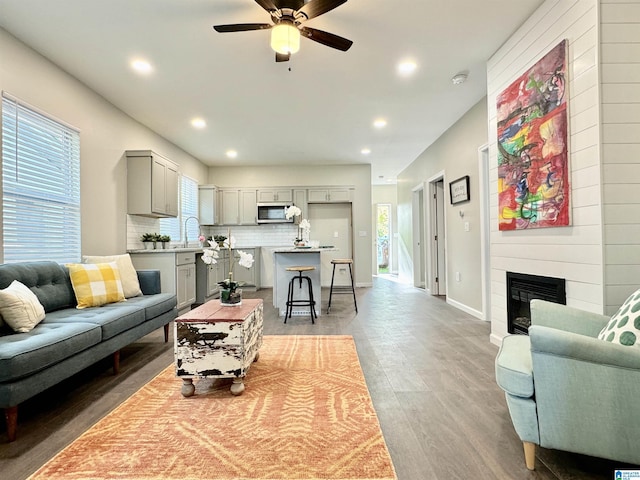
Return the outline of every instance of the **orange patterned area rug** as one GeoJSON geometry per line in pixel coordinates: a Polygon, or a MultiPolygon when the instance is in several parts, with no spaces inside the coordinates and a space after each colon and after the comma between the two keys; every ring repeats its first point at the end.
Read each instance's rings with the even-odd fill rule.
{"type": "Polygon", "coordinates": [[[393,480],[397,478],[367,389],[352,336],[265,336],[258,361],[253,364],[245,380],[246,392],[236,397],[229,393],[230,379],[202,379],[196,382],[196,396],[185,398],[180,393],[182,380],[176,377],[174,365],[166,369],[37,471],[30,480],[112,480],[116,479],[139,480],[241,479],[245,480],[290,479],[393,480]]]}

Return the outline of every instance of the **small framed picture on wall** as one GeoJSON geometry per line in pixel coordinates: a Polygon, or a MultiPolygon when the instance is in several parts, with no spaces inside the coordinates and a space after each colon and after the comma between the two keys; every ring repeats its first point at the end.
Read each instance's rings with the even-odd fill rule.
{"type": "Polygon", "coordinates": [[[450,199],[452,205],[468,201],[470,200],[469,189],[469,176],[467,175],[453,181],[449,183],[450,191],[450,199]]]}

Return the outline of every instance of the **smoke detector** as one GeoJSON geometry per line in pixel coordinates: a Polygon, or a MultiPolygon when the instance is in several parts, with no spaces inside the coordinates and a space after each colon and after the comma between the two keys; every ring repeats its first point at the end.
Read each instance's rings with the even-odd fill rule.
{"type": "Polygon", "coordinates": [[[459,85],[463,83],[467,80],[468,76],[467,74],[463,73],[459,73],[454,76],[453,76],[451,80],[454,85],[459,85]]]}

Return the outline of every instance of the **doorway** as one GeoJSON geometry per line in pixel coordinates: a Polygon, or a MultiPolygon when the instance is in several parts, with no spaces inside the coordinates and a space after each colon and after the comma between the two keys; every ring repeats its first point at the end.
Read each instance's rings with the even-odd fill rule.
{"type": "Polygon", "coordinates": [[[391,257],[391,230],[391,204],[377,204],[376,215],[376,228],[377,274],[389,274],[392,272],[391,257]]]}
{"type": "Polygon", "coordinates": [[[427,289],[426,280],[426,261],[427,257],[426,253],[425,230],[425,206],[424,195],[425,185],[421,184],[413,189],[412,207],[413,255],[413,285],[418,288],[427,289]]]}
{"type": "Polygon", "coordinates": [[[430,244],[429,260],[429,290],[432,295],[442,296],[446,296],[446,284],[447,280],[446,271],[446,235],[445,212],[444,175],[442,172],[429,180],[429,234],[430,244]]]}
{"type": "MultiPolygon", "coordinates": [[[[351,203],[320,203],[316,204],[310,203],[308,207],[308,219],[311,225],[312,239],[319,241],[320,246],[334,246],[338,251],[321,251],[321,286],[330,287],[333,267],[331,260],[335,258],[348,258],[353,259],[352,208],[351,203]]],[[[350,286],[351,282],[347,265],[342,268],[336,267],[334,286],[350,286]]],[[[353,272],[355,278],[355,266],[353,272]]]]}

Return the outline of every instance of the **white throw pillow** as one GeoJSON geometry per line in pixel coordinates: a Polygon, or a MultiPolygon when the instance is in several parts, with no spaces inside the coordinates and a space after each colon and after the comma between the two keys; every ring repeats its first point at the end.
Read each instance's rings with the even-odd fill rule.
{"type": "Polygon", "coordinates": [[[125,298],[129,298],[142,295],[136,270],[135,269],[132,263],[130,255],[128,254],[105,256],[84,256],[82,262],[92,264],[117,262],[116,263],[118,267],[123,290],[125,298]]]}
{"type": "Polygon", "coordinates": [[[7,288],[0,290],[0,313],[5,323],[9,325],[15,332],[21,333],[25,333],[31,330],[41,321],[45,318],[45,310],[35,294],[26,286],[15,279],[7,288]]]}
{"type": "Polygon", "coordinates": [[[608,323],[600,332],[598,336],[599,339],[626,346],[633,346],[640,349],[640,288],[630,295],[617,312],[613,315],[608,323]]]}

